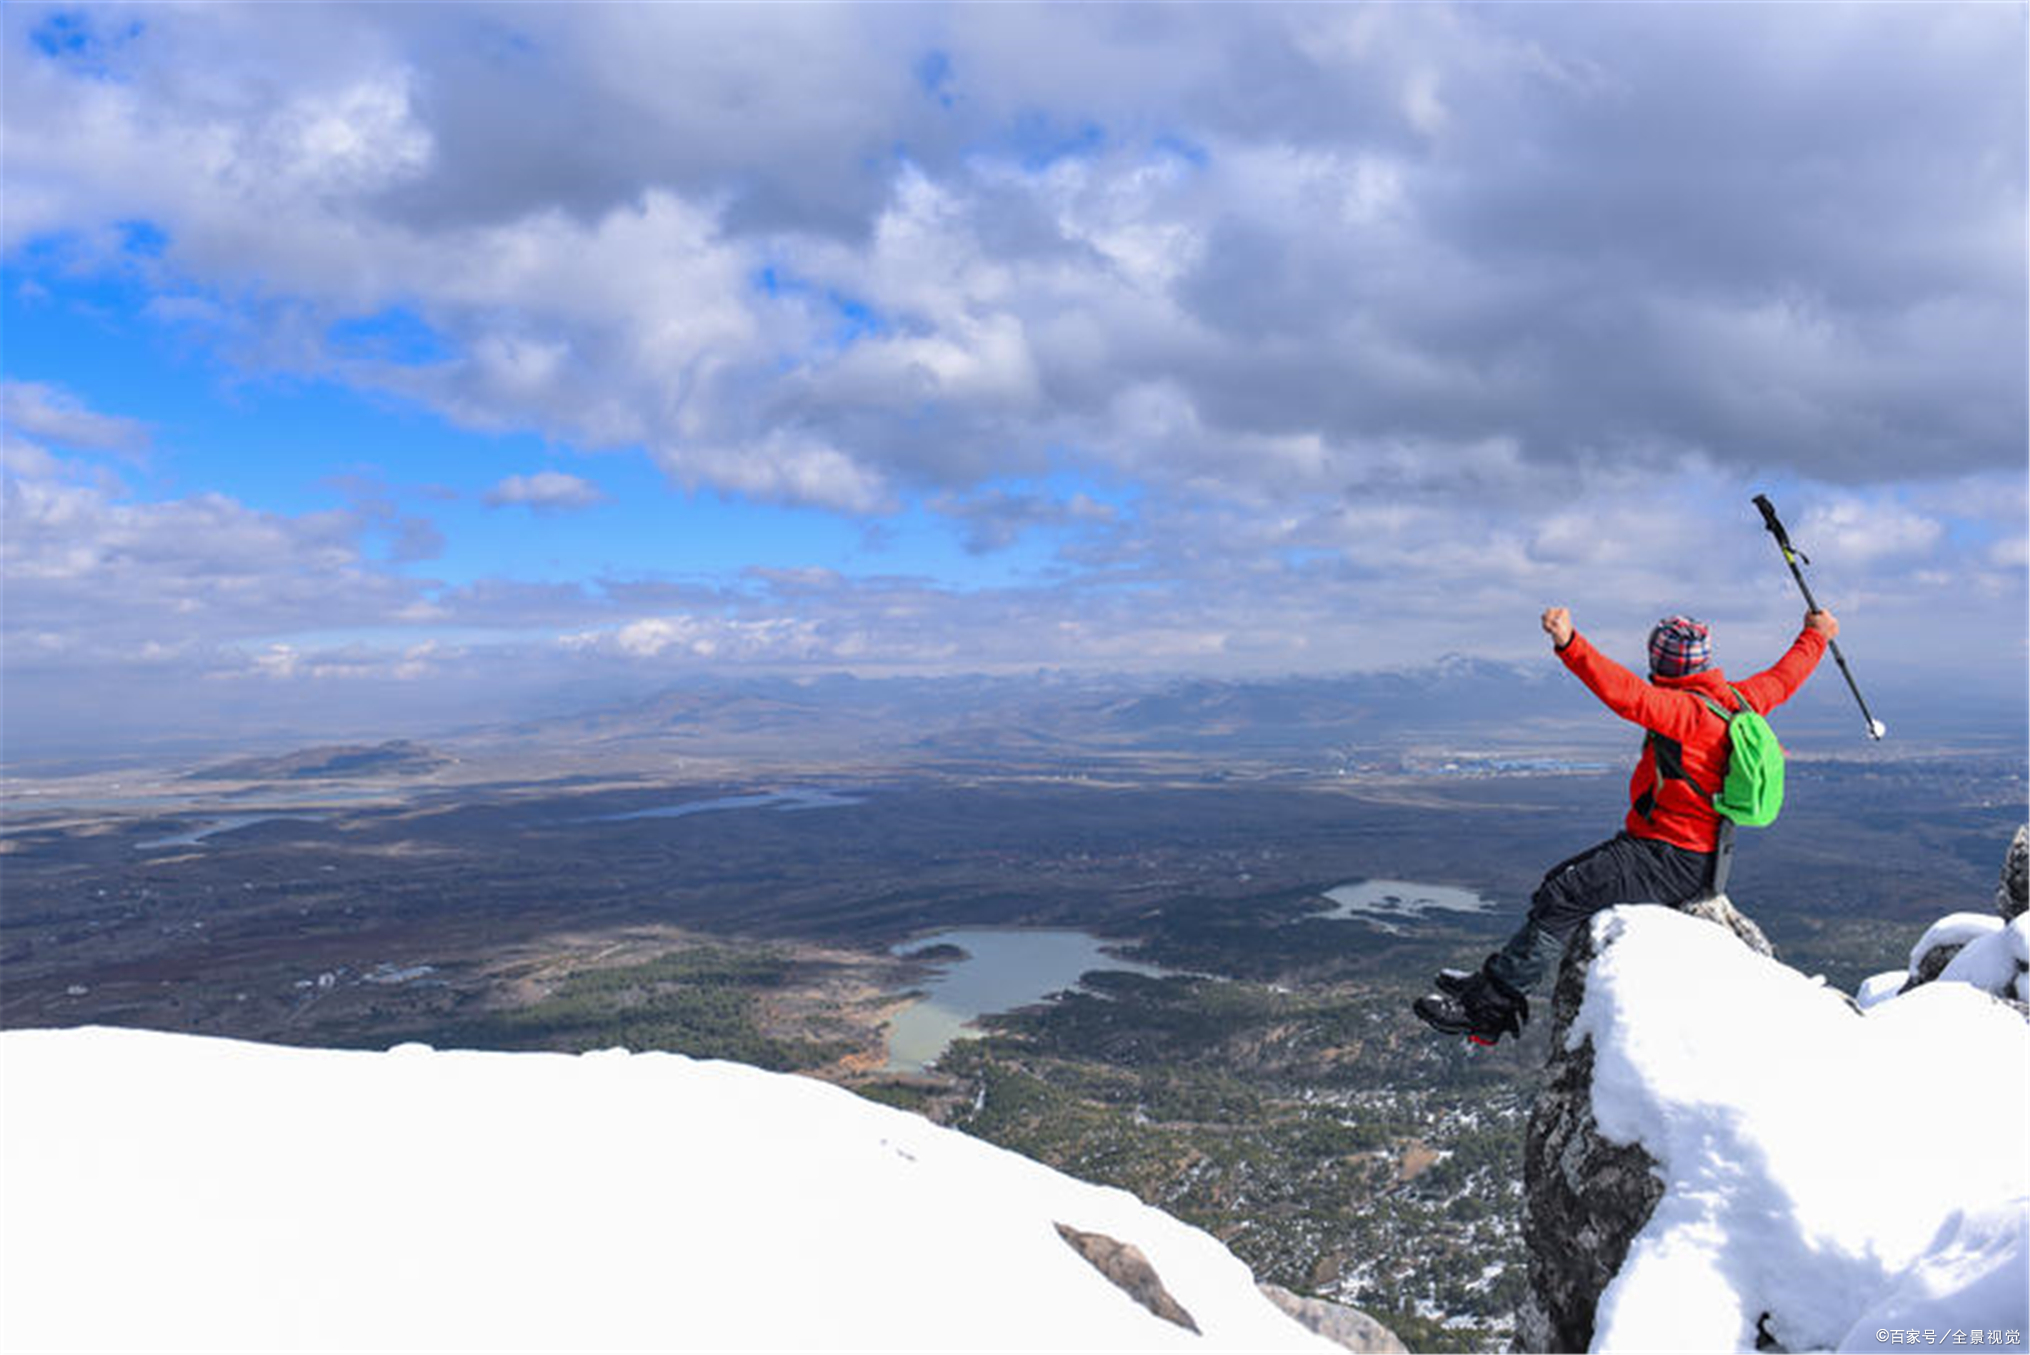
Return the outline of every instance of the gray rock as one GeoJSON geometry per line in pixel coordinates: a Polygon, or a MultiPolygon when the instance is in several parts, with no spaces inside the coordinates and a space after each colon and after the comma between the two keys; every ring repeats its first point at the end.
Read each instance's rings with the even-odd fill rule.
{"type": "Polygon", "coordinates": [[[1775,950],[1758,925],[1736,908],[1724,893],[1699,899],[1679,906],[1679,911],[1711,921],[1728,928],[1754,952],[1770,958],[1777,958],[1775,950]]]}
{"type": "Polygon", "coordinates": [[[2007,853],[1995,894],[1997,911],[2005,922],[2023,914],[2030,905],[2030,823],[2017,828],[2007,853]]]}
{"type": "Polygon", "coordinates": [[[1060,1222],[1055,1225],[1060,1236],[1108,1279],[1151,1313],[1196,1334],[1202,1334],[1194,1319],[1166,1289],[1154,1268],[1139,1248],[1106,1235],[1078,1230],[1060,1222]]]}
{"type": "Polygon", "coordinates": [[[1622,1265],[1631,1241],[1647,1220],[1664,1189],[1653,1158],[1638,1145],[1617,1145],[1600,1136],[1592,1114],[1591,1089],[1594,1055],[1590,1039],[1567,1051],[1564,1038],[1582,1003],[1587,971],[1596,954],[1590,925],[1576,930],[1563,957],[1551,1004],[1551,1051],[1545,1083],[1534,1104],[1526,1135],[1524,1161],[1524,1238],[1528,1256],[1529,1296],[1519,1314],[1514,1349],[1539,1352],[1586,1351],[1591,1345],[1597,1298],[1622,1265]]]}
{"type": "MultiPolygon", "coordinates": [[[[1598,1298],[1625,1261],[1628,1249],[1662,1197],[1664,1185],[1655,1159],[1638,1144],[1616,1144],[1601,1136],[1593,1116],[1591,1095],[1594,1052],[1590,1039],[1567,1051],[1564,1039],[1583,1002],[1588,969],[1597,954],[1590,925],[1576,931],[1566,949],[1552,996],[1550,1056],[1527,1129],[1524,1162],[1524,1238],[1529,1260],[1529,1295],[1519,1313],[1514,1350],[1538,1352],[1586,1351],[1591,1346],[1598,1298]]],[[[1760,955],[1775,954],[1760,928],[1721,895],[1683,906],[1680,910],[1724,926],[1760,955]]]]}
{"type": "Polygon", "coordinates": [[[1303,1297],[1274,1284],[1259,1284],[1260,1291],[1280,1308],[1312,1331],[1352,1351],[1389,1355],[1399,1352],[1407,1353],[1407,1348],[1392,1331],[1361,1310],[1321,1299],[1303,1297]]]}
{"type": "Polygon", "coordinates": [[[1935,945],[1920,956],[1910,976],[1898,991],[1898,995],[1935,980],[1964,947],[1966,942],[1935,945]]]}

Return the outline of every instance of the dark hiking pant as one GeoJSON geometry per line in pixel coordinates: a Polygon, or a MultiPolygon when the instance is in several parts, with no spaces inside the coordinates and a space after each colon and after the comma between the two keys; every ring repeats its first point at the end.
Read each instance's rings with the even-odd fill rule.
{"type": "Polygon", "coordinates": [[[1531,990],[1556,960],[1573,931],[1598,911],[1623,903],[1650,902],[1676,906],[1707,893],[1714,856],[1651,839],[1636,838],[1624,832],[1550,869],[1533,895],[1527,919],[1503,948],[1488,959],[1487,972],[1520,993],[1531,990]]]}

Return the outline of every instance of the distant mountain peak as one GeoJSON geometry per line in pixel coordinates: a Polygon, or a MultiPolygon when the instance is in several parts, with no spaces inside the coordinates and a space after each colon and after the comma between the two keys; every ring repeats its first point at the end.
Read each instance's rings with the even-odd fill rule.
{"type": "Polygon", "coordinates": [[[1429,664],[1405,670],[1412,673],[1428,674],[1449,682],[1471,681],[1522,682],[1539,682],[1552,670],[1543,664],[1497,660],[1450,651],[1429,664]]]}

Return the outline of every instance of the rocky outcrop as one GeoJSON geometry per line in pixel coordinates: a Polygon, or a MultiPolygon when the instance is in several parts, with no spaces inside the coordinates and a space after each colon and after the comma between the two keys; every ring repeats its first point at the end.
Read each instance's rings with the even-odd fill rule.
{"type": "Polygon", "coordinates": [[[1529,1294],[1518,1316],[1514,1350],[1539,1352],[1582,1351],[1590,1348],[1597,1297],[1621,1266],[1634,1235],[1647,1220],[1664,1189],[1653,1159],[1638,1145],[1615,1145],[1599,1135],[1592,1113],[1591,1094],[1594,1055],[1590,1040],[1566,1051],[1565,1034],[1583,1002],[1586,973],[1596,953],[1590,927],[1580,927],[1568,943],[1552,998],[1551,1057],[1527,1128],[1524,1162],[1524,1238],[1529,1258],[1529,1294]]]}
{"type": "Polygon", "coordinates": [[[1055,1229],[1065,1241],[1109,1280],[1154,1315],[1196,1334],[1202,1334],[1196,1322],[1168,1291],[1146,1256],[1139,1248],[1103,1234],[1076,1229],[1060,1222],[1055,1229]]]}
{"type": "MultiPolygon", "coordinates": [[[[2030,824],[2018,828],[2006,853],[1994,895],[1996,918],[1974,913],[1953,913],[1933,925],[1912,949],[1906,978],[1894,992],[1901,994],[1941,979],[1969,982],[2030,1016],[2030,940],[2026,935],[2026,873],[2030,873],[2030,824]]],[[[1878,982],[1894,980],[1885,974],[1878,982]]]]}
{"type": "MultiPolygon", "coordinates": [[[[1524,1163],[1524,1237],[1529,1256],[1530,1293],[1519,1314],[1514,1349],[1541,1352],[1586,1351],[1591,1345],[1598,1297],[1622,1266],[1632,1241],[1649,1219],[1665,1189],[1654,1159],[1638,1144],[1617,1144],[1600,1135],[1592,1112],[1593,1050],[1590,1039],[1567,1051],[1564,1038],[1584,999],[1587,971],[1597,954],[1591,927],[1582,927],[1573,934],[1562,961],[1551,1004],[1551,1055],[1527,1130],[1524,1163]]],[[[1726,928],[1757,953],[1773,957],[1774,951],[1759,927],[1721,894],[1680,908],[1726,928]]]]}
{"type": "Polygon", "coordinates": [[[1904,992],[1936,980],[1965,947],[1966,941],[1956,941],[1925,947],[1911,965],[1908,978],[1899,991],[1904,992]]]}
{"type": "Polygon", "coordinates": [[[1711,921],[1728,929],[1755,953],[1771,958],[1777,958],[1773,945],[1755,922],[1737,909],[1724,893],[1681,905],[1679,911],[1711,921]]]}
{"type": "Polygon", "coordinates": [[[1305,1298],[1274,1284],[1260,1284],[1260,1291],[1280,1308],[1312,1331],[1351,1351],[1384,1355],[1407,1352],[1407,1348],[1391,1330],[1359,1309],[1315,1298],[1305,1298]]]}
{"type": "Polygon", "coordinates": [[[2006,923],[2024,914],[2030,906],[2030,824],[2017,829],[2007,854],[1995,893],[1996,910],[2006,923]]]}
{"type": "MultiPolygon", "coordinates": [[[[1583,1351],[1591,1348],[1600,1296],[1620,1272],[1635,1238],[1650,1221],[1665,1191],[1656,1160],[1638,1143],[1614,1143],[1600,1133],[1593,1111],[1595,1054],[1590,1038],[1568,1050],[1565,1039],[1585,1000],[1588,975],[1597,955],[1594,927],[1581,927],[1570,940],[1551,999],[1551,1054],[1526,1135],[1524,1237],[1529,1256],[1529,1295],[1518,1315],[1515,1349],[1522,1351],[1583,1351]]],[[[1941,919],[1916,946],[1907,969],[1876,976],[1881,1002],[1897,991],[1932,981],[1967,983],[2030,1015],[2030,917],[2025,916],[2026,873],[2030,873],[2030,827],[2016,830],[1994,897],[1999,916],[1965,913],[1941,919]]],[[[1774,958],[1774,951],[1760,929],[1722,895],[1681,909],[1725,927],[1753,951],[1774,958]]],[[[1764,1349],[1775,1347],[1759,1323],[1764,1349]]]]}

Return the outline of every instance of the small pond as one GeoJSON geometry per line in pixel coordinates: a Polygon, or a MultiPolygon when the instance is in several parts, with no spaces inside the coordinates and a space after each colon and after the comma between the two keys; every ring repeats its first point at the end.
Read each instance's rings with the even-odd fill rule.
{"type": "Polygon", "coordinates": [[[1097,970],[1117,970],[1158,977],[1171,971],[1106,955],[1103,940],[1081,931],[1050,929],[976,929],[938,932],[894,947],[891,952],[905,957],[933,947],[955,947],[964,957],[932,960],[939,971],[920,985],[925,996],[895,1015],[889,1026],[887,1072],[921,1072],[957,1040],[980,1033],[970,1024],[982,1015],[1007,1012],[1039,1002],[1054,993],[1076,987],[1082,974],[1097,970]]]}
{"type": "Polygon", "coordinates": [[[1498,905],[1472,891],[1456,887],[1390,879],[1371,879],[1342,885],[1325,892],[1324,897],[1335,906],[1319,916],[1340,919],[1356,919],[1383,924],[1416,919],[1431,911],[1475,913],[1491,911],[1498,905]]]}

